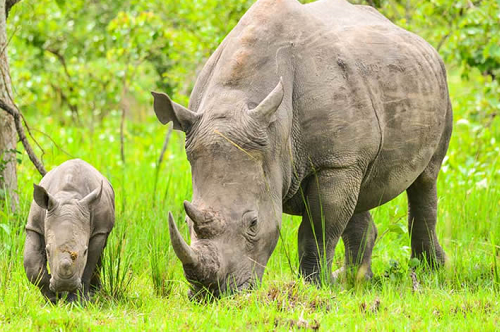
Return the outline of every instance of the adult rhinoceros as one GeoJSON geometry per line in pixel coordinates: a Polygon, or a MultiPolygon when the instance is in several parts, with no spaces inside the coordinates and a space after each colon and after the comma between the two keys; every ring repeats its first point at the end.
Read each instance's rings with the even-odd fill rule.
{"type": "Polygon", "coordinates": [[[316,282],[321,279],[322,271],[329,273],[336,244],[341,236],[346,246],[345,267],[363,266],[367,277],[371,276],[371,254],[377,232],[369,210],[388,202],[406,189],[409,203],[409,227],[413,257],[426,258],[433,266],[443,264],[446,257],[436,237],[437,201],[436,180],[449,143],[452,127],[452,114],[444,65],[436,51],[421,38],[396,26],[371,7],[352,5],[343,0],[325,0],[303,5],[295,0],[260,0],[253,5],[209,59],[199,76],[191,95],[189,109],[177,104],[164,94],[153,92],[155,113],[162,124],[173,122],[174,128],[186,132],[186,152],[192,169],[193,201],[184,203],[191,235],[191,247],[183,241],[170,214],[169,225],[173,247],[194,290],[207,289],[214,294],[248,288],[261,278],[279,237],[282,212],[303,217],[298,233],[298,247],[301,275],[316,282]]]}

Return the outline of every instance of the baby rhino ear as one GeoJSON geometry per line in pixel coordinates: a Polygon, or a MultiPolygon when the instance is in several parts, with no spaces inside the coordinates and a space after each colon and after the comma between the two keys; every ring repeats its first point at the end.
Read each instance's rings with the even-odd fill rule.
{"type": "Polygon", "coordinates": [[[90,193],[86,196],[80,200],[80,204],[87,206],[88,206],[93,203],[93,202],[98,200],[101,196],[103,188],[103,181],[101,181],[100,186],[95,189],[90,193]]]}
{"type": "Polygon", "coordinates": [[[51,210],[57,205],[57,201],[42,187],[38,185],[34,184],[33,183],[34,188],[33,197],[37,205],[46,210],[51,210]]]}
{"type": "Polygon", "coordinates": [[[171,121],[173,122],[173,128],[177,130],[181,130],[185,132],[194,124],[198,117],[197,113],[193,112],[186,108],[174,102],[169,98],[167,94],[155,92],[151,92],[154,98],[154,110],[156,115],[158,119],[162,124],[166,124],[171,121]]]}

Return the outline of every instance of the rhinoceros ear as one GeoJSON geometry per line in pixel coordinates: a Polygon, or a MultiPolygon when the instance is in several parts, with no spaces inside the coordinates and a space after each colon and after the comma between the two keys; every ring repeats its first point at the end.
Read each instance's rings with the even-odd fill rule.
{"type": "Polygon", "coordinates": [[[278,108],[282,102],[284,95],[284,90],[283,86],[282,77],[281,77],[277,85],[271,92],[258,106],[253,109],[249,110],[250,115],[254,118],[264,122],[269,123],[274,122],[276,118],[275,114],[278,108]]]}
{"type": "Polygon", "coordinates": [[[101,181],[100,186],[95,189],[90,193],[79,201],[81,205],[88,206],[100,198],[102,193],[103,187],[103,181],[101,181]]]}
{"type": "Polygon", "coordinates": [[[56,205],[57,207],[57,201],[42,187],[38,185],[34,184],[33,183],[34,188],[33,197],[37,205],[46,210],[52,210],[56,205]]]}
{"type": "Polygon", "coordinates": [[[177,130],[181,130],[185,132],[192,126],[197,119],[197,114],[178,104],[174,102],[164,93],[160,93],[152,91],[151,93],[154,98],[154,110],[156,115],[158,119],[162,124],[166,124],[171,121],[173,122],[173,128],[177,130]]]}

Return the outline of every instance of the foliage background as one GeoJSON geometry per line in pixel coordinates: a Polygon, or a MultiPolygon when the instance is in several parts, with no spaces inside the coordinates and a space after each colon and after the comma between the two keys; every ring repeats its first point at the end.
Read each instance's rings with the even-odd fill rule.
{"type": "MultiPolygon", "coordinates": [[[[181,201],[191,198],[190,170],[183,149],[183,134],[173,133],[163,165],[159,165],[158,158],[167,129],[159,125],[153,116],[150,90],[164,91],[185,106],[197,75],[206,60],[253,2],[248,0],[156,1],[133,0],[107,1],[24,0],[13,8],[8,20],[8,50],[15,101],[26,117],[32,133],[42,149],[36,150],[49,170],[69,158],[78,157],[89,161],[111,180],[117,194],[117,226],[107,250],[108,262],[106,287],[96,302],[85,308],[47,307],[36,290],[26,280],[22,266],[23,228],[31,200],[31,183],[41,180],[19,144],[19,163],[20,211],[12,215],[5,206],[0,217],[0,327],[16,329],[21,326],[44,329],[63,328],[165,328],[170,316],[172,326],[191,329],[202,328],[254,327],[286,329],[300,327],[302,320],[312,327],[315,321],[322,327],[419,329],[425,327],[448,328],[499,329],[499,0],[439,0],[421,1],[399,0],[353,0],[376,8],[396,24],[418,34],[439,50],[447,65],[455,126],[451,145],[439,182],[440,208],[439,235],[451,259],[451,268],[436,274],[421,273],[422,293],[413,294],[409,274],[409,250],[406,229],[406,200],[403,196],[373,212],[381,235],[374,253],[375,281],[361,286],[316,290],[295,279],[297,218],[284,217],[284,234],[270,262],[262,289],[250,296],[239,296],[203,308],[187,303],[180,264],[172,258],[165,219],[169,209],[182,221],[181,201]],[[119,145],[122,131],[124,153],[119,145]]],[[[342,263],[343,249],[341,244],[336,256],[337,267],[342,263]]]]}

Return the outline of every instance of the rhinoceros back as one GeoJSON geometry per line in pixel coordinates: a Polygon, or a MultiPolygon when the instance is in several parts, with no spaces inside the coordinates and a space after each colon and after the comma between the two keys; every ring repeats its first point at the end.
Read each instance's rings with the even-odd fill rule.
{"type": "MultiPolygon", "coordinates": [[[[114,191],[109,181],[98,171],[91,164],[79,159],[75,159],[64,162],[47,173],[40,182],[40,186],[44,187],[46,191],[57,199],[80,199],[86,196],[101,185],[103,181],[103,190],[98,202],[95,202],[92,206],[91,213],[92,235],[100,233],[109,233],[113,227],[114,223],[115,208],[114,203],[114,191]]],[[[44,233],[44,228],[45,210],[41,208],[33,201],[32,201],[26,229],[35,231],[40,234],[44,233]]]]}
{"type": "Polygon", "coordinates": [[[238,110],[222,109],[221,97],[236,92],[242,94],[242,104],[256,104],[263,100],[282,76],[286,94],[277,114],[280,127],[292,122],[292,155],[295,173],[284,199],[288,199],[296,194],[300,183],[315,171],[334,168],[360,167],[364,175],[360,195],[361,209],[370,209],[391,199],[407,188],[426,168],[444,136],[451,135],[450,105],[444,65],[436,51],[423,39],[395,25],[372,8],[354,5],[342,0],[323,0],[304,5],[294,0],[260,0],[252,6],[211,57],[199,76],[190,99],[190,106],[194,111],[206,113],[237,113],[238,110]]]}

